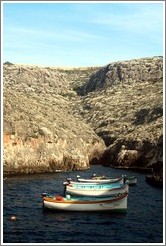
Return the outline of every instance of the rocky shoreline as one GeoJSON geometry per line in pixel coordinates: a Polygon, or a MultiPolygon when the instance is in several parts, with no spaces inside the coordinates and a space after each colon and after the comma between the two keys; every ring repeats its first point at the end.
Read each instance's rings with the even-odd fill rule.
{"type": "Polygon", "coordinates": [[[4,99],[3,107],[4,111],[3,115],[4,123],[4,161],[3,172],[9,175],[14,174],[52,172],[59,170],[84,170],[95,164],[101,164],[118,168],[136,168],[142,170],[150,169],[155,170],[153,176],[159,176],[162,181],[163,174],[163,63],[163,57],[152,57],[111,63],[103,67],[78,68],[68,69],[62,68],[29,66],[13,64],[6,62],[3,67],[3,87],[4,91],[3,95],[4,99]]]}

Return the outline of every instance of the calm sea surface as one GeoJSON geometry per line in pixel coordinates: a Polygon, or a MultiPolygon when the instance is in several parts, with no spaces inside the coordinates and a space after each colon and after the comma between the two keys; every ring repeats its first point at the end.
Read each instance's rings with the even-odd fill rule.
{"type": "Polygon", "coordinates": [[[163,243],[163,189],[152,187],[145,182],[145,174],[138,173],[131,171],[115,169],[98,165],[99,166],[92,166],[90,170],[61,173],[49,174],[28,175],[16,177],[8,177],[3,183],[3,240],[4,243],[65,243],[120,243],[163,243]],[[128,205],[127,214],[96,213],[76,212],[66,212],[44,211],[42,205],[41,193],[46,192],[57,194],[63,194],[63,183],[68,176],[75,179],[77,174],[83,177],[88,177],[93,173],[110,176],[119,176],[123,174],[138,176],[138,182],[136,186],[129,187],[128,205]],[[10,215],[16,215],[16,221],[10,221],[10,215]]]}

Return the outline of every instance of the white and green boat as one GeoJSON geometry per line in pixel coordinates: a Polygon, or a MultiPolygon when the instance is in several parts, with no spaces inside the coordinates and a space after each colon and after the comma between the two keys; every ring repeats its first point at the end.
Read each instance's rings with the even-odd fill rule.
{"type": "Polygon", "coordinates": [[[70,195],[62,196],[56,195],[58,196],[52,196],[45,194],[43,196],[43,207],[49,209],[55,210],[70,211],[94,212],[102,211],[117,212],[121,213],[127,211],[127,200],[128,194],[124,193],[126,194],[120,194],[116,196],[102,198],[100,197],[71,197],[70,195]]]}

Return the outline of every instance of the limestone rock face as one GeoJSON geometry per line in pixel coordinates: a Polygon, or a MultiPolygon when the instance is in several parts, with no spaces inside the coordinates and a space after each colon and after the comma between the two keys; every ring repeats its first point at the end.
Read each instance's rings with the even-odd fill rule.
{"type": "Polygon", "coordinates": [[[143,168],[147,168],[154,169],[156,173],[157,172],[158,172],[162,173],[161,164],[159,170],[157,169],[158,163],[161,163],[163,159],[163,152],[162,148],[163,144],[163,136],[160,136],[159,139],[153,140],[153,141],[149,139],[124,139],[126,138],[121,139],[117,139],[113,144],[106,148],[106,149],[102,157],[103,158],[102,160],[105,165],[108,165],[116,167],[130,167],[139,169],[143,168]]]}
{"type": "Polygon", "coordinates": [[[117,160],[120,166],[126,165],[129,166],[136,162],[139,158],[139,154],[137,150],[121,150],[118,154],[118,158],[117,160]]]}
{"type": "Polygon", "coordinates": [[[102,160],[104,164],[115,166],[128,166],[147,167],[154,167],[156,162],[157,163],[161,162],[163,157],[162,149],[163,143],[163,57],[155,57],[151,58],[148,58],[112,63],[92,74],[91,78],[80,89],[82,96],[81,106],[76,105],[75,110],[79,111],[81,114],[92,127],[98,135],[104,140],[107,147],[102,160]],[[125,145],[125,150],[121,150],[122,145],[125,145]]]}
{"type": "Polygon", "coordinates": [[[163,172],[161,163],[163,162],[163,57],[153,57],[126,61],[114,62],[103,67],[67,69],[65,68],[45,68],[33,66],[15,65],[10,63],[4,64],[4,142],[4,171],[9,173],[16,172],[52,172],[58,169],[67,170],[84,169],[89,168],[90,164],[98,163],[115,167],[123,167],[152,168],[156,176],[161,176],[163,172]]]}
{"type": "Polygon", "coordinates": [[[36,67],[12,65],[4,65],[4,155],[4,172],[9,174],[18,173],[53,172],[57,170],[80,170],[89,168],[89,162],[94,158],[99,159],[105,148],[104,142],[94,131],[90,126],[85,123],[80,117],[73,116],[69,98],[74,97],[75,93],[69,86],[67,75],[68,70],[62,71],[36,67]]]}
{"type": "Polygon", "coordinates": [[[134,59],[129,61],[115,62],[108,65],[102,68],[93,74],[89,80],[82,87],[82,94],[84,95],[88,93],[96,90],[103,89],[117,85],[122,84],[130,84],[142,82],[150,82],[152,83],[157,81],[163,78],[163,58],[161,57],[152,57],[154,58],[134,59]]]}

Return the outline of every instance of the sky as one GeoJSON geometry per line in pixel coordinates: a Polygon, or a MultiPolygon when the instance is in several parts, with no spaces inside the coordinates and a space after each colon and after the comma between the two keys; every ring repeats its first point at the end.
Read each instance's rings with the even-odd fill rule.
{"type": "Polygon", "coordinates": [[[43,2],[8,2],[4,1],[3,6],[2,28],[3,30],[2,44],[3,46],[2,50],[3,62],[7,61],[19,64],[26,64],[44,66],[73,67],[102,66],[113,62],[146,57],[159,56],[163,55],[163,29],[164,21],[163,11],[164,7],[163,2],[110,2],[43,2]]]}

